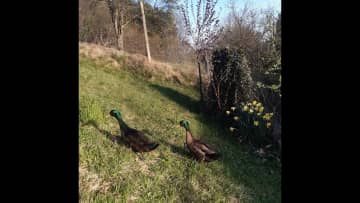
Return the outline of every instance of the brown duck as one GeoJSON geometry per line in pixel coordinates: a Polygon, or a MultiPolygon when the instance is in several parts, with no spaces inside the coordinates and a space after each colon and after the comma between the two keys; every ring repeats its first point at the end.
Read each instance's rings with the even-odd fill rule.
{"type": "Polygon", "coordinates": [[[219,158],[220,154],[215,151],[212,147],[205,143],[197,139],[194,139],[189,126],[189,122],[185,120],[181,120],[183,121],[180,121],[180,126],[185,128],[186,132],[186,145],[189,150],[192,154],[194,156],[195,156],[198,161],[205,162],[203,161],[208,162],[216,160],[219,158]]]}
{"type": "Polygon", "coordinates": [[[125,143],[131,147],[134,152],[148,152],[153,150],[157,148],[159,144],[151,141],[146,137],[144,133],[135,129],[129,127],[123,120],[120,111],[116,110],[110,110],[110,115],[116,118],[119,124],[120,130],[121,135],[125,143]]]}

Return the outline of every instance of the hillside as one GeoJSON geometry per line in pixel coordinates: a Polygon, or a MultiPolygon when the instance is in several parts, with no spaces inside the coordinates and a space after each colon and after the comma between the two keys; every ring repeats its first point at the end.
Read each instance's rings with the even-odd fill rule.
{"type": "Polygon", "coordinates": [[[196,69],[183,65],[174,65],[157,62],[148,65],[144,56],[133,55],[94,45],[81,43],[79,60],[80,106],[79,161],[80,202],[281,202],[281,170],[273,161],[264,161],[252,154],[243,146],[235,143],[231,136],[224,131],[222,126],[199,112],[198,94],[197,89],[193,86],[196,82],[196,69]],[[156,150],[141,157],[123,145],[115,142],[119,129],[117,121],[108,114],[111,109],[117,109],[121,111],[124,118],[128,125],[147,133],[151,139],[158,141],[160,145],[156,150]],[[184,149],[185,131],[177,125],[181,119],[187,119],[195,136],[215,145],[222,154],[221,160],[205,164],[200,164],[190,158],[188,151],[184,149]]]}

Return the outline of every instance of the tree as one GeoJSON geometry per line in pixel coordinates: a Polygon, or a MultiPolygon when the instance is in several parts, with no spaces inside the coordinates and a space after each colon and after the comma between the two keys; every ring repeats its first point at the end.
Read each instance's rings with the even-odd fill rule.
{"type": "Polygon", "coordinates": [[[131,3],[129,0],[95,0],[94,3],[97,4],[97,2],[104,2],[108,8],[111,19],[115,34],[116,38],[116,44],[118,49],[120,50],[124,50],[124,31],[126,27],[131,21],[133,18],[131,15],[130,9],[131,3]]]}
{"type": "Polygon", "coordinates": [[[201,63],[208,64],[208,57],[209,52],[213,47],[222,29],[223,28],[219,25],[219,21],[217,16],[215,16],[215,8],[218,0],[196,0],[196,6],[194,6],[192,1],[186,0],[184,4],[180,6],[186,32],[189,42],[194,48],[197,61],[199,78],[199,82],[200,100],[202,103],[204,100],[204,96],[202,84],[201,63]],[[193,11],[195,7],[196,11],[193,11]],[[189,2],[191,4],[189,7],[189,2]],[[190,13],[192,14],[190,17],[190,13]]]}

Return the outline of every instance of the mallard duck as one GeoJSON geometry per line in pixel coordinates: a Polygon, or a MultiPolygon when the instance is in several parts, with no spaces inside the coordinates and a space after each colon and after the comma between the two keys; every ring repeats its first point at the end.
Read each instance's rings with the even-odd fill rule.
{"type": "Polygon", "coordinates": [[[189,122],[185,120],[181,120],[183,121],[180,121],[180,126],[185,128],[186,132],[186,146],[189,150],[196,158],[198,160],[202,162],[205,161],[207,162],[215,160],[219,158],[219,153],[216,152],[212,147],[205,143],[197,139],[194,139],[189,126],[189,122]]]}
{"type": "Polygon", "coordinates": [[[144,133],[135,129],[129,127],[122,119],[122,117],[120,111],[116,110],[110,110],[110,115],[116,118],[119,124],[120,128],[120,132],[123,139],[125,143],[131,147],[133,151],[138,152],[147,152],[151,151],[155,149],[159,146],[159,144],[151,141],[146,137],[144,133]]]}

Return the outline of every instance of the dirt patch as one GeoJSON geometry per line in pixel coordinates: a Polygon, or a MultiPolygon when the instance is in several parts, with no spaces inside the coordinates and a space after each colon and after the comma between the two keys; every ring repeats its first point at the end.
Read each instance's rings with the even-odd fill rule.
{"type": "Polygon", "coordinates": [[[102,193],[106,193],[109,189],[111,185],[110,183],[103,180],[96,174],[89,171],[85,168],[83,167],[79,167],[79,183],[80,191],[86,192],[89,193],[95,193],[99,192],[102,193]]]}

